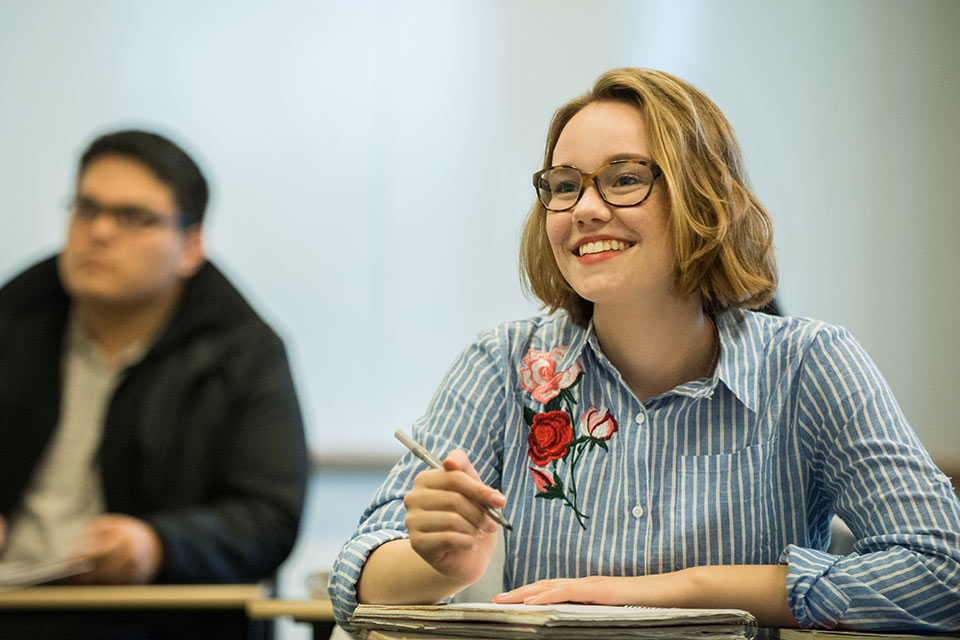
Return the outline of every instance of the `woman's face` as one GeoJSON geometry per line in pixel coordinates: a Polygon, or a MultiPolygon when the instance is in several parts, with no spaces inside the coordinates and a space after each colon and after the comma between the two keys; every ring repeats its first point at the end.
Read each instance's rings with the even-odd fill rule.
{"type": "MultiPolygon", "coordinates": [[[[570,211],[546,213],[546,230],[558,267],[566,280],[580,296],[599,306],[643,304],[657,298],[674,295],[675,267],[672,234],[669,221],[669,207],[663,181],[658,179],[649,196],[640,206],[617,207],[604,202],[592,181],[587,184],[579,202],[570,211]]],[[[624,102],[594,102],[579,111],[561,131],[552,158],[552,165],[572,165],[587,174],[614,160],[633,158],[651,161],[645,134],[645,124],[640,109],[624,102]]]]}

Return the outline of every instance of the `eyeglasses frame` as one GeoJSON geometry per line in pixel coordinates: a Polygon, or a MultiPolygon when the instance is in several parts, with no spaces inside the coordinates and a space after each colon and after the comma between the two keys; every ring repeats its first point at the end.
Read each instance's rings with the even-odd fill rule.
{"type": "Polygon", "coordinates": [[[611,206],[618,207],[624,207],[639,206],[649,198],[656,180],[663,175],[663,171],[655,161],[649,161],[636,158],[625,158],[612,161],[603,165],[590,174],[585,174],[578,168],[572,165],[556,165],[539,171],[533,174],[532,179],[537,198],[546,211],[557,213],[568,211],[577,205],[585,192],[587,182],[591,180],[598,194],[604,202],[611,206]],[[646,194],[637,202],[630,204],[613,204],[606,198],[597,181],[598,174],[612,165],[628,163],[629,162],[638,163],[648,167],[653,176],[646,194]],[[562,209],[551,209],[543,201],[540,194],[539,182],[541,177],[548,171],[562,168],[573,169],[580,173],[581,181],[579,193],[571,205],[562,209]]]}
{"type": "Polygon", "coordinates": [[[105,205],[91,198],[78,195],[68,200],[67,209],[75,219],[85,222],[92,222],[102,215],[108,215],[119,228],[126,230],[144,230],[156,228],[166,228],[183,230],[193,225],[178,211],[172,220],[166,215],[146,208],[134,205],[105,205]],[[129,224],[120,213],[124,210],[132,210],[134,209],[140,210],[150,215],[148,224],[129,224]],[[90,217],[78,216],[78,210],[83,201],[96,207],[96,213],[90,217]]]}

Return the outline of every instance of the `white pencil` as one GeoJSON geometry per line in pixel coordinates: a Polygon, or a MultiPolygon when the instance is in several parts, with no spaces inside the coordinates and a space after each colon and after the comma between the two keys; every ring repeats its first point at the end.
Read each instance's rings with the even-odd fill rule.
{"type": "MultiPolygon", "coordinates": [[[[394,436],[401,442],[416,456],[433,469],[443,469],[442,463],[430,452],[401,430],[396,430],[394,436]]],[[[480,506],[484,506],[487,512],[494,520],[505,528],[512,531],[512,526],[505,518],[499,510],[485,505],[480,506]]]]}

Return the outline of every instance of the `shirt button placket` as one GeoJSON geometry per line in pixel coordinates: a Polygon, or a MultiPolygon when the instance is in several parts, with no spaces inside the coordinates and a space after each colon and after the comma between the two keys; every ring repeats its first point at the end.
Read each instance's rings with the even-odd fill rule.
{"type": "MultiPolygon", "coordinates": [[[[637,425],[642,426],[646,423],[647,419],[645,411],[641,408],[635,415],[635,421],[637,425]]],[[[638,504],[632,508],[631,513],[635,518],[640,519],[644,514],[644,509],[642,505],[638,504]]]]}

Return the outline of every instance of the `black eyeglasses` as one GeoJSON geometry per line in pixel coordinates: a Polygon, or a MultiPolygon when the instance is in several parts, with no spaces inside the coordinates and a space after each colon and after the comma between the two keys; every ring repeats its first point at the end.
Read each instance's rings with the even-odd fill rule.
{"type": "Polygon", "coordinates": [[[173,217],[142,207],[134,205],[119,205],[115,206],[105,205],[89,197],[79,196],[70,202],[68,208],[75,219],[86,222],[91,222],[102,214],[112,217],[118,226],[125,229],[141,229],[163,227],[183,227],[179,214],[173,217]]]}
{"type": "Polygon", "coordinates": [[[555,212],[567,211],[576,205],[582,196],[588,182],[592,180],[601,198],[610,205],[624,207],[641,205],[650,195],[655,180],[663,174],[656,162],[632,159],[614,161],[602,166],[590,174],[585,174],[575,167],[566,165],[555,166],[538,172],[533,175],[533,182],[539,200],[547,210],[555,212]]]}

